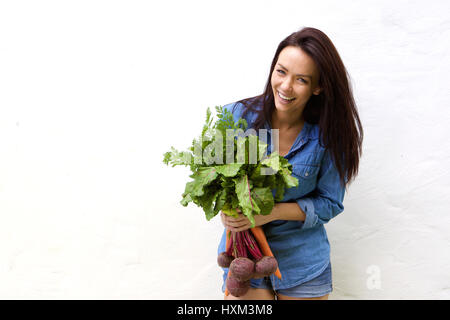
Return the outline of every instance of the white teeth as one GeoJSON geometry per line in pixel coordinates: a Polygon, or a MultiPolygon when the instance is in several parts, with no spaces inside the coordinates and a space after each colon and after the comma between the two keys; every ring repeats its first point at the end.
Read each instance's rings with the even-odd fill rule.
{"type": "Polygon", "coordinates": [[[279,96],[284,99],[287,100],[291,100],[296,99],[294,97],[290,98],[283,95],[279,92],[278,91],[279,96]]]}

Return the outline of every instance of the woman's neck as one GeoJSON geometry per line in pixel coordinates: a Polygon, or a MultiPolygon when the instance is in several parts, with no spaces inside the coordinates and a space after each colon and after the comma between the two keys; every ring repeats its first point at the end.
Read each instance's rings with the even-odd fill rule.
{"type": "Polygon", "coordinates": [[[275,110],[272,114],[272,128],[274,129],[278,129],[282,131],[286,131],[297,130],[303,127],[305,121],[302,113],[298,114],[294,114],[286,112],[282,112],[275,110]]]}

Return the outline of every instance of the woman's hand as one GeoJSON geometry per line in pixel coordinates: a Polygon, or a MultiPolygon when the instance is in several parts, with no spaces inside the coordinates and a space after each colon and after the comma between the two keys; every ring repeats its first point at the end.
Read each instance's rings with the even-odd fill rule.
{"type": "MultiPolygon", "coordinates": [[[[231,231],[236,232],[243,231],[251,228],[251,223],[247,217],[239,209],[235,209],[238,211],[238,218],[231,217],[223,213],[224,212],[220,211],[222,222],[225,228],[231,231]]],[[[268,215],[254,215],[255,222],[255,226],[260,226],[274,220],[272,213],[268,215]]]]}

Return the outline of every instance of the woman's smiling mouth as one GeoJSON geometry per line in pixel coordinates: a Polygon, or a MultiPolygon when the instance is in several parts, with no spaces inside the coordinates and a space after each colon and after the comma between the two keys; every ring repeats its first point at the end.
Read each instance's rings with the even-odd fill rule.
{"type": "Polygon", "coordinates": [[[292,101],[296,98],[294,97],[288,97],[284,95],[278,91],[277,90],[278,96],[283,100],[281,101],[290,102],[292,101]]]}

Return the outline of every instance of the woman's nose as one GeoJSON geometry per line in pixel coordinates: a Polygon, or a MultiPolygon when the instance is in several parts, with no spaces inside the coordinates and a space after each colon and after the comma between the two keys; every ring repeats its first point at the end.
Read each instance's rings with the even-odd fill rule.
{"type": "Polygon", "coordinates": [[[289,78],[285,78],[284,80],[283,78],[283,81],[281,85],[281,89],[286,93],[289,93],[291,91],[292,87],[292,83],[290,79],[289,78]]]}

